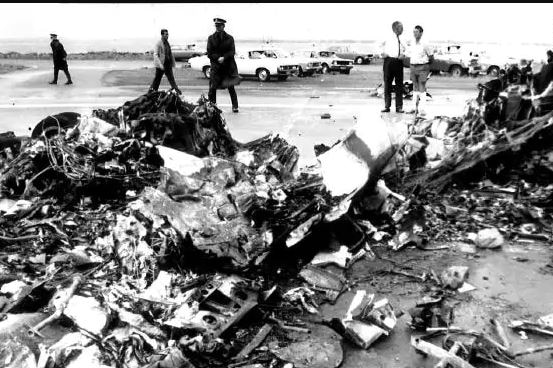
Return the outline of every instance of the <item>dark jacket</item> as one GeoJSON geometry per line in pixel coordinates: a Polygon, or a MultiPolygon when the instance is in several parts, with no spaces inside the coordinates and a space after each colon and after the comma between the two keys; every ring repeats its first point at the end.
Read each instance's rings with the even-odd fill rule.
{"type": "Polygon", "coordinates": [[[222,30],[221,35],[217,32],[209,36],[207,43],[207,55],[211,62],[211,82],[215,88],[226,88],[240,83],[237,66],[234,58],[235,52],[235,45],[233,37],[222,30]],[[221,64],[217,61],[220,56],[224,57],[224,60],[221,64]]]}
{"type": "Polygon", "coordinates": [[[53,39],[50,45],[52,49],[53,57],[53,61],[55,66],[62,66],[62,67],[67,65],[66,60],[67,54],[62,44],[57,39],[53,39]]]}
{"type": "Polygon", "coordinates": [[[536,73],[533,77],[533,81],[534,79],[533,85],[535,89],[538,94],[542,93],[553,80],[553,61],[550,61],[542,67],[539,73],[536,73]]]}

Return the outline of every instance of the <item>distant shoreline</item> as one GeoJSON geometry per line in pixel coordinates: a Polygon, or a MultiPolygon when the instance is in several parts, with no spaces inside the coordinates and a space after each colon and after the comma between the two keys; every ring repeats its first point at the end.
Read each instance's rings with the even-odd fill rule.
{"type": "MultiPolygon", "coordinates": [[[[151,54],[144,53],[130,52],[99,51],[97,52],[75,53],[68,54],[68,59],[73,60],[149,60],[152,58],[151,54]]],[[[52,53],[29,53],[9,52],[7,53],[0,53],[0,59],[40,60],[52,60],[52,53]]]]}

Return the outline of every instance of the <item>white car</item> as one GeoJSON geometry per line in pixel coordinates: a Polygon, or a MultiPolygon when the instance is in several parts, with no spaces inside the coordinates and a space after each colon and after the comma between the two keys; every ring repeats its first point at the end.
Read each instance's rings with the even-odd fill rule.
{"type": "Polygon", "coordinates": [[[498,76],[501,69],[507,69],[509,65],[518,64],[520,59],[510,56],[489,54],[484,52],[480,54],[479,61],[481,68],[481,74],[486,74],[494,77],[498,76]]]}
{"type": "Polygon", "coordinates": [[[298,76],[311,76],[315,73],[318,73],[322,72],[322,61],[318,59],[305,56],[300,54],[290,53],[280,48],[272,46],[264,46],[263,49],[265,56],[275,58],[288,58],[290,62],[299,66],[298,72],[298,76]]]}
{"type": "Polygon", "coordinates": [[[337,71],[344,74],[350,74],[350,72],[353,67],[353,60],[350,60],[338,57],[335,52],[331,51],[323,50],[317,50],[314,49],[310,50],[302,50],[297,52],[296,55],[299,55],[320,61],[322,66],[322,73],[325,74],[331,71],[337,71]]]}
{"type": "MultiPolygon", "coordinates": [[[[274,77],[281,81],[285,80],[291,75],[297,74],[299,69],[299,65],[288,58],[279,58],[267,57],[262,49],[256,50],[240,51],[236,53],[235,58],[239,75],[245,77],[255,76],[259,81],[263,82],[268,81],[274,77]]],[[[196,57],[189,59],[191,69],[201,71],[207,79],[210,77],[211,69],[211,65],[210,61],[206,55],[202,56],[196,57]]]]}

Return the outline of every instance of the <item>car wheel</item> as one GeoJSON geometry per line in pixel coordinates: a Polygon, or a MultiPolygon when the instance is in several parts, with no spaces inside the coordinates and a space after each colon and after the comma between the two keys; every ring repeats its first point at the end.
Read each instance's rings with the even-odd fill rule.
{"type": "Polygon", "coordinates": [[[263,68],[262,68],[258,70],[256,74],[259,81],[261,82],[265,82],[270,80],[270,73],[267,69],[263,68]]]}
{"type": "Polygon", "coordinates": [[[350,74],[351,69],[346,69],[348,70],[344,70],[343,73],[344,74],[350,74]]]}
{"type": "Polygon", "coordinates": [[[451,75],[451,76],[455,77],[459,77],[462,75],[463,71],[461,67],[462,66],[456,65],[452,65],[454,66],[451,66],[449,71],[451,75]]]}
{"type": "Polygon", "coordinates": [[[203,73],[205,77],[205,78],[210,79],[211,71],[211,67],[209,66],[205,66],[203,69],[203,73]]]}
{"type": "Polygon", "coordinates": [[[278,80],[280,81],[284,81],[287,80],[288,76],[278,76],[278,80]]]}
{"type": "Polygon", "coordinates": [[[496,66],[492,66],[488,68],[487,73],[489,76],[496,77],[498,76],[500,71],[499,67],[496,66]]]}
{"type": "Polygon", "coordinates": [[[305,75],[301,66],[300,66],[298,70],[298,77],[302,77],[305,76],[305,75]]]}
{"type": "Polygon", "coordinates": [[[326,63],[322,65],[322,71],[321,69],[322,74],[328,74],[330,70],[329,66],[326,63]]]}
{"type": "Polygon", "coordinates": [[[359,58],[358,56],[355,60],[355,63],[360,65],[363,64],[364,60],[363,58],[359,56],[359,58]]]}

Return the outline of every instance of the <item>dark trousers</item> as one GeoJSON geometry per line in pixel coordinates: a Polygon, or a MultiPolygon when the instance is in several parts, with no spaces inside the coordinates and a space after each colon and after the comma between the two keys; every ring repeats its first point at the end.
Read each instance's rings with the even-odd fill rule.
{"type": "Polygon", "coordinates": [[[54,66],[54,77],[53,82],[57,83],[58,78],[59,70],[61,70],[65,73],[67,80],[67,81],[71,81],[71,77],[69,72],[68,70],[68,66],[66,65],[62,66],[54,66]]]}
{"type": "MultiPolygon", "coordinates": [[[[233,85],[228,87],[228,89],[230,96],[233,109],[234,108],[238,108],[238,101],[236,92],[234,87],[233,85]]],[[[213,83],[210,83],[210,87],[208,93],[208,98],[210,102],[215,103],[216,103],[216,96],[217,88],[213,87],[213,83]]]]}
{"type": "Polygon", "coordinates": [[[173,89],[178,90],[178,87],[175,80],[173,73],[172,65],[170,64],[168,65],[164,65],[164,69],[162,69],[156,68],[156,71],[154,79],[150,87],[151,90],[157,91],[159,87],[162,78],[164,74],[165,74],[170,84],[173,89]]]}
{"type": "Polygon", "coordinates": [[[403,60],[396,58],[388,57],[384,59],[383,67],[384,81],[384,90],[385,108],[391,108],[391,103],[392,83],[395,79],[395,87],[396,109],[399,109],[403,107],[403,60]]]}

